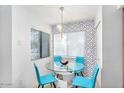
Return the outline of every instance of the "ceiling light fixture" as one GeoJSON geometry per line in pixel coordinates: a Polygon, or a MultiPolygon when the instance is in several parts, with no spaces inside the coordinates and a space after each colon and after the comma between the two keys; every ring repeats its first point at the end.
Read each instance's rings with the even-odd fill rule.
{"type": "Polygon", "coordinates": [[[63,19],[63,15],[64,7],[62,7],[64,6],[60,7],[61,15],[61,30],[60,28],[61,40],[63,38],[64,28],[63,19]]]}

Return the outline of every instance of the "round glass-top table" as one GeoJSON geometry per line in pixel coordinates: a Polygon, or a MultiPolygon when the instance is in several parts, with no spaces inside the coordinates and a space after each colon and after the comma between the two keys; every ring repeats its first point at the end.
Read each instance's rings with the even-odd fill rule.
{"type": "Polygon", "coordinates": [[[74,77],[74,73],[78,71],[83,71],[84,67],[84,65],[80,63],[73,62],[69,62],[67,65],[63,65],[60,63],[53,62],[55,63],[50,62],[46,64],[46,68],[51,71],[53,72],[57,75],[58,81],[58,86],[61,87],[72,87],[72,83],[71,85],[72,81],[73,77],[74,77]]]}
{"type": "Polygon", "coordinates": [[[60,63],[59,65],[55,63],[51,64],[53,63],[50,62],[46,64],[46,67],[47,69],[56,73],[60,73],[63,72],[63,73],[67,72],[74,73],[76,71],[80,71],[84,69],[84,65],[80,63],[73,62],[69,62],[67,65],[63,65],[60,63]],[[60,64],[61,64],[61,65],[60,66],[60,64]]]}

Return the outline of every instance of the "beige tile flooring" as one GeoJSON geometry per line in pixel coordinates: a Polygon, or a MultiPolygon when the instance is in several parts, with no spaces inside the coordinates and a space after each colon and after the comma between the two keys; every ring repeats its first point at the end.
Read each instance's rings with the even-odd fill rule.
{"type": "MultiPolygon", "coordinates": [[[[47,85],[45,85],[44,88],[50,88],[54,88],[54,86],[50,87],[52,86],[49,84],[47,85]]],[[[74,88],[72,86],[68,86],[68,88],[74,88]]],[[[34,87],[34,88],[38,88],[38,85],[34,87]]],[[[61,87],[58,87],[56,84],[56,88],[59,88],[61,87]]],[[[42,88],[41,86],[40,88],[42,88]]]]}
{"type": "MultiPolygon", "coordinates": [[[[50,88],[54,88],[53,84],[52,87],[50,86],[52,85],[48,84],[43,87],[45,88],[50,88]]],[[[68,81],[68,85],[67,88],[73,88],[70,81],[69,83],[68,81]]],[[[60,88],[61,87],[57,87],[61,85],[56,84],[56,88],[60,88]]],[[[38,85],[37,85],[33,88],[38,88],[38,85]]],[[[41,86],[40,88],[42,88],[41,86]]]]}
{"type": "MultiPolygon", "coordinates": [[[[54,88],[53,86],[51,87],[51,85],[45,85],[44,89],[45,88],[54,88]]],[[[71,88],[73,87],[69,87],[67,88],[71,88]]],[[[35,88],[37,88],[36,86],[35,88]]],[[[59,88],[58,86],[57,88],[59,88]]],[[[40,86],[40,88],[41,88],[41,87],[40,86]]]]}
{"type": "MultiPolygon", "coordinates": [[[[72,84],[71,86],[72,80],[69,80],[66,79],[64,80],[68,81],[67,88],[73,88],[72,84]]],[[[43,87],[45,88],[50,88],[54,88],[53,84],[52,87],[50,86],[52,85],[48,84],[43,87]]],[[[59,88],[61,88],[58,86],[62,86],[61,87],[63,86],[59,85],[64,83],[61,83],[56,82],[56,87],[59,88]]],[[[96,82],[96,88],[100,88],[98,82],[96,82]]],[[[35,88],[37,88],[39,86],[37,85],[35,88]]],[[[70,79],[72,77],[68,78],[70,79]]],[[[63,82],[63,78],[62,81],[63,82]]],[[[59,80],[58,79],[58,81],[59,81],[59,80]]],[[[61,80],[60,79],[60,81],[61,81],[61,80]]]]}
{"type": "MultiPolygon", "coordinates": [[[[47,85],[45,85],[44,88],[54,88],[54,86],[50,87],[52,86],[49,84],[47,85]]],[[[100,88],[97,83],[96,84],[96,88],[100,88]]],[[[74,88],[72,86],[68,86],[68,88],[74,88]]],[[[37,86],[33,87],[35,88],[39,87],[37,86]]],[[[58,88],[60,87],[55,86],[58,88]]],[[[41,88],[41,87],[40,86],[40,88],[41,88]]]]}

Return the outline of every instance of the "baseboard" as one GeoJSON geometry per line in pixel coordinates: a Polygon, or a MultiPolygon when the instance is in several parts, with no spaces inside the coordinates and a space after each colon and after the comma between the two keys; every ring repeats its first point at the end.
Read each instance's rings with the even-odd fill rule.
{"type": "Polygon", "coordinates": [[[12,84],[10,83],[0,83],[0,88],[11,88],[12,86],[12,84]]]}

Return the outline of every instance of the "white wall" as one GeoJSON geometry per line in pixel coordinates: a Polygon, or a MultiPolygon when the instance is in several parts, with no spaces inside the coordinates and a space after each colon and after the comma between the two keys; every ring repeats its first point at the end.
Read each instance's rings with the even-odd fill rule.
{"type": "Polygon", "coordinates": [[[102,65],[102,6],[99,6],[96,14],[95,20],[95,24],[97,36],[97,40],[96,38],[97,42],[96,40],[97,44],[97,64],[98,64],[100,69],[99,70],[98,76],[97,79],[98,87],[101,87],[101,77],[102,73],[101,75],[102,65]],[[99,25],[98,26],[98,24],[99,24],[99,25]]]}
{"type": "MultiPolygon", "coordinates": [[[[13,87],[35,87],[37,86],[37,82],[34,68],[33,63],[35,62],[37,64],[42,75],[47,73],[48,72],[45,68],[45,64],[50,61],[51,61],[51,57],[46,58],[42,59],[32,62],[31,61],[31,40],[30,42],[31,36],[30,38],[31,34],[30,32],[31,27],[51,34],[51,31],[49,26],[42,23],[42,17],[38,16],[38,13],[36,13],[33,11],[27,8],[29,6],[12,6],[12,50],[13,48],[12,53],[12,71],[13,87]]],[[[42,11],[40,12],[45,12],[43,11],[42,11]]]]}
{"type": "Polygon", "coordinates": [[[11,50],[12,52],[11,47],[11,42],[12,44],[11,39],[12,26],[11,13],[11,6],[0,6],[0,87],[2,86],[11,84],[11,80],[12,70],[11,71],[12,67],[12,63],[11,50]]]}
{"type": "Polygon", "coordinates": [[[122,77],[122,13],[121,9],[117,9],[116,6],[103,6],[103,63],[102,80],[102,87],[122,87],[122,82],[123,84],[122,77]]]}

